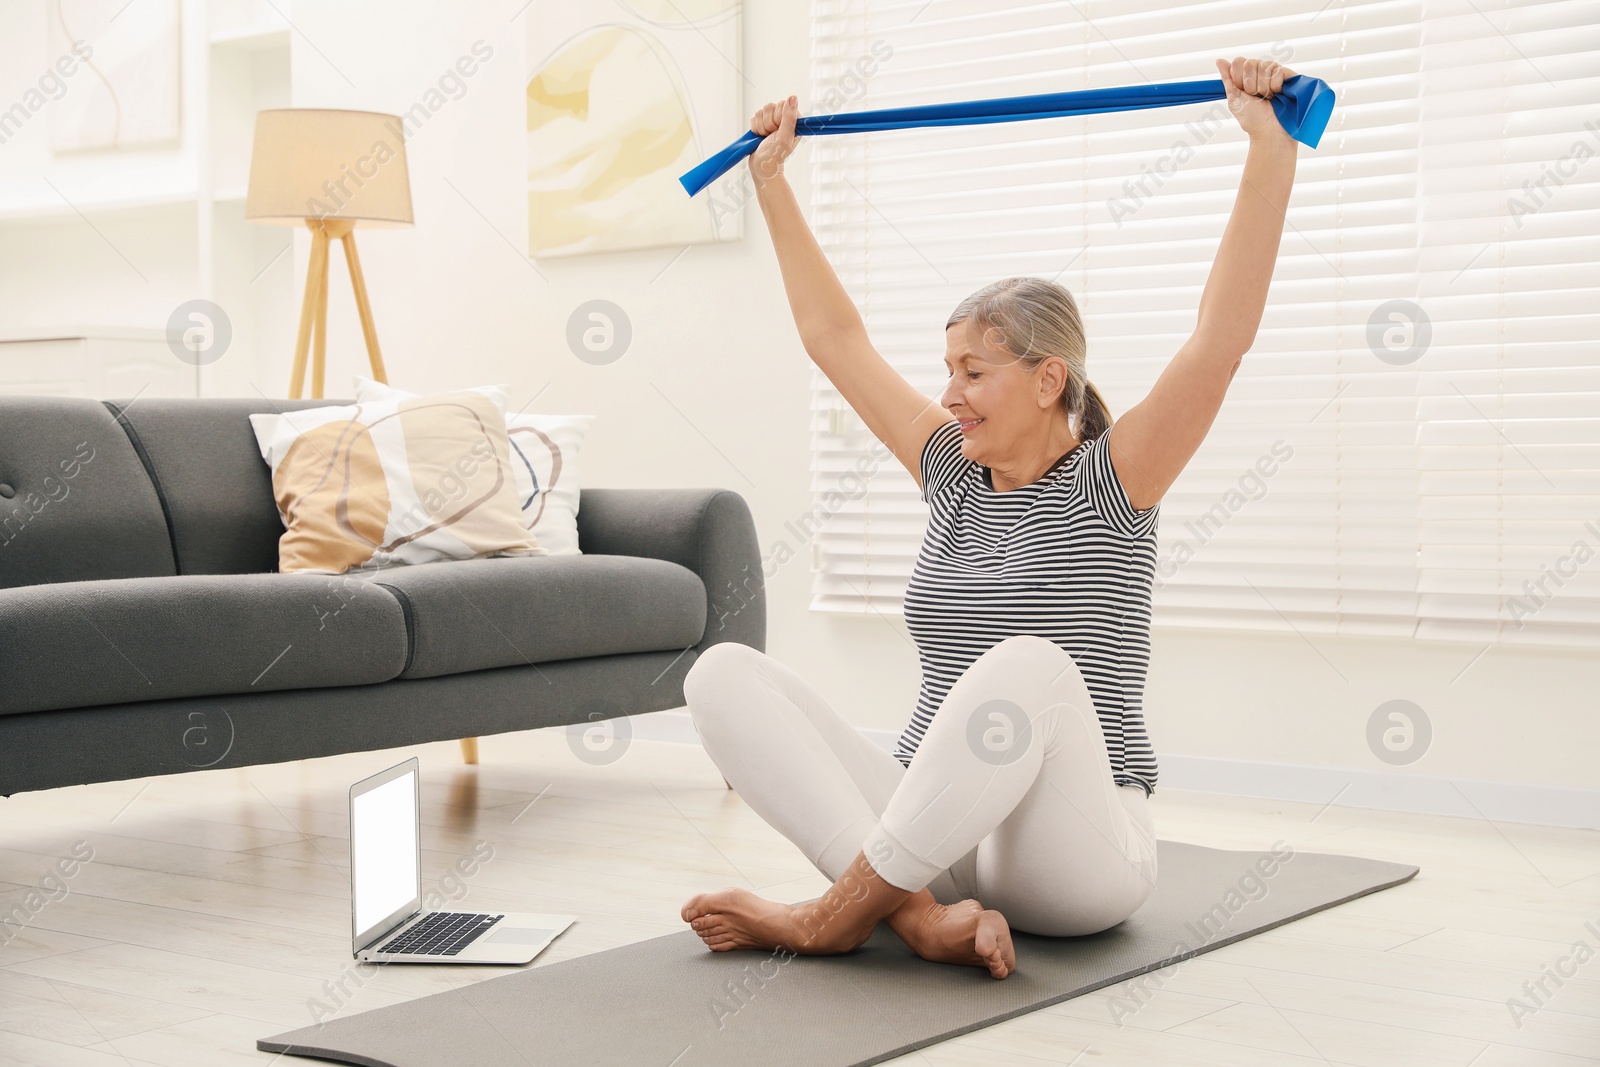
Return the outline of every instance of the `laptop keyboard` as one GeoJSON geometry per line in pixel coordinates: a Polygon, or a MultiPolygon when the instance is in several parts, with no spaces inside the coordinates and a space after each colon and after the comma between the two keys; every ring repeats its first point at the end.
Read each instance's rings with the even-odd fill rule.
{"type": "Polygon", "coordinates": [[[496,914],[450,913],[434,912],[379,947],[377,952],[449,956],[460,952],[505,916],[496,914]]]}

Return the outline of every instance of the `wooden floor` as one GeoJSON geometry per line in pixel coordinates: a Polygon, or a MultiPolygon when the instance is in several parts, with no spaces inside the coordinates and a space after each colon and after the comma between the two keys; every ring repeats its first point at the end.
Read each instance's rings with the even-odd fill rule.
{"type": "MultiPolygon", "coordinates": [[[[793,848],[746,808],[698,747],[637,740],[616,763],[592,767],[575,757],[562,730],[484,739],[480,767],[463,767],[455,743],[265,767],[72,788],[0,800],[0,913],[7,912],[74,850],[94,856],[31,902],[38,912],[0,948],[0,1064],[269,1064],[275,1057],[254,1051],[255,1038],[313,1023],[313,1000],[341,1016],[508,973],[502,968],[386,967],[364,984],[350,980],[346,796],[349,783],[416,753],[423,763],[424,877],[430,885],[483,841],[494,855],[457,889],[463,905],[501,910],[567,910],[581,917],[533,966],[684,929],[677,912],[688,895],[705,888],[741,884],[782,900],[808,899],[827,885],[793,848]]],[[[1596,833],[1159,791],[1152,802],[1160,836],[1219,847],[1339,852],[1419,864],[1415,881],[1186,961],[1139,1006],[1121,986],[1086,995],[892,1061],[901,1064],[1037,1067],[1044,1064],[1241,1065],[1327,1064],[1488,1066],[1600,1064],[1600,959],[1571,958],[1578,941],[1600,953],[1600,845],[1596,833]],[[1516,996],[1532,1011],[1515,1021],[1507,1000],[1516,996]]]]}

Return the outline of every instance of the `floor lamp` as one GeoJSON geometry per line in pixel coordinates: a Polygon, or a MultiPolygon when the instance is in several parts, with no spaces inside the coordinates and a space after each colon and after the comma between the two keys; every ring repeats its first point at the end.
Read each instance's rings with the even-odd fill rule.
{"type": "Polygon", "coordinates": [[[353,231],[358,222],[369,227],[411,225],[413,220],[403,123],[396,115],[336,109],[268,109],[257,112],[245,217],[260,223],[309,226],[313,240],[290,379],[289,397],[298,399],[302,395],[309,347],[311,351],[311,397],[321,398],[324,390],[329,257],[331,239],[342,242],[374,379],[387,381],[353,231]]]}

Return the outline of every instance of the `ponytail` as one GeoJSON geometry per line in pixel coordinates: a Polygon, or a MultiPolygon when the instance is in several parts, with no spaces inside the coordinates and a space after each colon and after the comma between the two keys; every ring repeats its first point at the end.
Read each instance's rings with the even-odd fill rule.
{"type": "Polygon", "coordinates": [[[1093,383],[1085,380],[1082,402],[1077,412],[1077,435],[1085,441],[1097,438],[1109,429],[1113,420],[1110,410],[1103,397],[1093,383]]]}

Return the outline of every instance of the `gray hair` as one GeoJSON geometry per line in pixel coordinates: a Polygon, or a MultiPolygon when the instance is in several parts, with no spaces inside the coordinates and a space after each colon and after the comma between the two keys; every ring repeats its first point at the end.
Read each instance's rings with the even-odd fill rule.
{"type": "Polygon", "coordinates": [[[1065,360],[1070,375],[1059,400],[1070,421],[1076,417],[1076,432],[1083,441],[1094,439],[1109,429],[1113,421],[1108,405],[1086,374],[1087,345],[1080,313],[1070,291],[1057,283],[1036,278],[1019,276],[1005,278],[985,286],[961,301],[947,321],[946,328],[970,320],[981,329],[986,342],[1024,362],[1026,373],[1034,373],[1047,357],[1056,356],[1065,360]]]}

